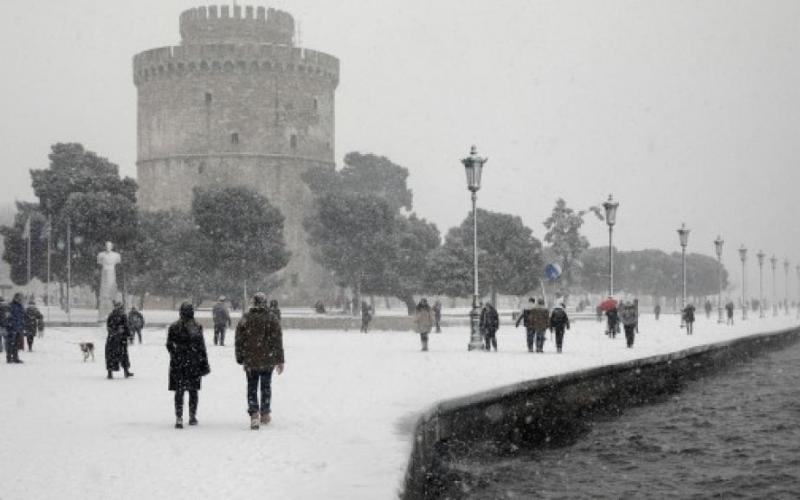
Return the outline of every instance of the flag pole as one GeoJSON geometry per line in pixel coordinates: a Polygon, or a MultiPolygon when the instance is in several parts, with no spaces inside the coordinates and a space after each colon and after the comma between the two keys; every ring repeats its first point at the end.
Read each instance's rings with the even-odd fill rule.
{"type": "Polygon", "coordinates": [[[48,213],[47,224],[47,267],[46,286],[45,293],[47,321],[50,322],[50,305],[51,299],[50,292],[51,270],[51,252],[52,230],[52,219],[51,214],[48,213]]]}
{"type": "Polygon", "coordinates": [[[27,254],[26,271],[27,285],[29,296],[31,293],[31,229],[31,220],[29,214],[25,227],[26,237],[26,248],[27,254]]]}

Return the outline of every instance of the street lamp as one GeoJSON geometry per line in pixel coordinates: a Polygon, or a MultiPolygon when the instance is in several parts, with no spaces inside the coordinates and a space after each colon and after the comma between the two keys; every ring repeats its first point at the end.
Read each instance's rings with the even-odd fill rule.
{"type": "Polygon", "coordinates": [[[461,161],[465,168],[468,189],[471,193],[473,224],[473,264],[474,290],[472,304],[472,309],[470,312],[471,335],[468,350],[481,350],[483,346],[481,335],[479,330],[480,310],[478,306],[479,291],[478,284],[478,256],[477,233],[477,211],[476,207],[477,197],[477,192],[480,188],[482,169],[488,158],[483,158],[478,155],[476,146],[473,145],[467,158],[462,159],[461,161]]]}
{"type": "Polygon", "coordinates": [[[797,317],[800,318],[800,265],[799,263],[796,267],[796,271],[798,286],[798,301],[796,305],[797,307],[797,317]]]}
{"type": "Polygon", "coordinates": [[[747,314],[748,306],[746,302],[746,274],[745,269],[747,253],[747,248],[743,245],[738,249],[739,253],[742,264],[742,319],[745,320],[747,319],[747,314]]]}
{"type": "Polygon", "coordinates": [[[719,234],[717,238],[714,242],[717,258],[718,256],[718,323],[724,323],[723,312],[723,308],[721,300],[722,282],[722,269],[721,258],[723,247],[724,241],[719,234]]]}
{"type": "Polygon", "coordinates": [[[786,257],[784,261],[785,281],[785,299],[784,303],[785,313],[787,316],[789,313],[788,290],[788,283],[789,275],[790,263],[786,257]]]}
{"type": "Polygon", "coordinates": [[[776,289],[776,274],[777,262],[778,260],[773,253],[773,255],[770,260],[772,271],[772,299],[773,303],[772,306],[773,312],[773,316],[777,316],[778,312],[777,300],[776,289]]]}
{"type": "Polygon", "coordinates": [[[66,305],[66,311],[68,320],[68,324],[71,323],[71,272],[72,250],[72,244],[79,245],[83,243],[83,237],[79,235],[72,236],[71,225],[71,220],[67,218],[66,237],[66,243],[60,239],[57,244],[57,247],[60,251],[66,249],[66,268],[67,272],[66,305]]]}
{"type": "Polygon", "coordinates": [[[620,203],[613,200],[613,196],[610,194],[607,201],[603,203],[606,221],[609,229],[609,296],[613,296],[614,292],[613,277],[614,277],[613,262],[613,227],[616,221],[616,212],[620,203]]]}
{"type": "Polygon", "coordinates": [[[687,290],[686,267],[686,248],[688,244],[688,238],[690,231],[683,222],[681,228],[677,230],[679,236],[680,244],[682,248],[682,291],[681,314],[681,329],[685,326],[683,311],[686,306],[687,290]]]}
{"type": "Polygon", "coordinates": [[[763,284],[763,267],[765,256],[764,252],[761,250],[758,251],[757,256],[759,267],[759,317],[764,319],[764,309],[763,305],[764,301],[763,284]]]}

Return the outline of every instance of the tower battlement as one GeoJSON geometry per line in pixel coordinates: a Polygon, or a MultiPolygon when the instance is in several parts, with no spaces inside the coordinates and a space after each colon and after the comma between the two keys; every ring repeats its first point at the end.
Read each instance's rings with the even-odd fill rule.
{"type": "Polygon", "coordinates": [[[294,19],[289,13],[271,8],[247,6],[211,5],[213,6],[193,8],[185,11],[180,15],[180,32],[183,45],[229,43],[246,43],[292,45],[294,33],[294,19]]]}
{"type": "Polygon", "coordinates": [[[310,79],[324,79],[331,82],[336,88],[339,78],[339,59],[323,52],[289,46],[244,44],[246,45],[216,44],[214,45],[189,45],[157,48],[142,52],[133,57],[134,82],[137,86],[151,80],[214,72],[236,73],[255,72],[273,72],[296,73],[310,79]]]}

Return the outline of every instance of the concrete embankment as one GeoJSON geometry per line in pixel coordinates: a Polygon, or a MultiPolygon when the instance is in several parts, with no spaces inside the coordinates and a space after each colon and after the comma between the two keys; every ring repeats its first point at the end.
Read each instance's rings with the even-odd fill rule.
{"type": "Polygon", "coordinates": [[[416,423],[412,453],[407,469],[402,499],[441,498],[449,488],[446,468],[442,465],[444,460],[468,452],[470,446],[491,441],[509,449],[567,442],[583,432],[595,417],[618,414],[626,408],[659,400],[663,395],[677,391],[687,381],[712,374],[727,367],[754,357],[767,350],[779,349],[800,339],[800,329],[793,328],[743,337],[725,342],[699,346],[676,352],[519,383],[464,397],[441,402],[424,413],[416,423]]]}

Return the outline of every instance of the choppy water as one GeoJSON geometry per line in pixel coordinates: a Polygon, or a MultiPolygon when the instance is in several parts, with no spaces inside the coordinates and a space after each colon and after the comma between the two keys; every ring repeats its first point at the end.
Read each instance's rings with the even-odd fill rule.
{"type": "Polygon", "coordinates": [[[454,470],[459,470],[464,483],[449,492],[448,497],[478,499],[539,498],[800,498],[800,342],[779,351],[766,353],[751,361],[709,378],[689,383],[683,391],[651,406],[630,409],[618,418],[597,422],[574,444],[560,448],[519,452],[513,457],[495,455],[488,451],[451,465],[454,470]]]}

